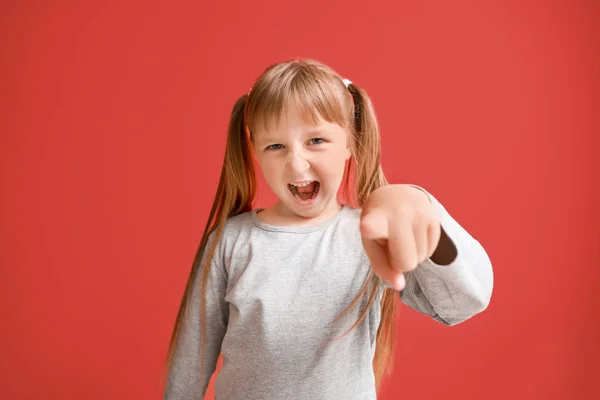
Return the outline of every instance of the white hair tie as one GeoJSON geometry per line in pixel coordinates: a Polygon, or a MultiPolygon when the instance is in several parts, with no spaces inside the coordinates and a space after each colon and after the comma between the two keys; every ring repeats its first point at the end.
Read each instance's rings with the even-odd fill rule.
{"type": "Polygon", "coordinates": [[[349,85],[353,83],[348,79],[343,79],[343,82],[345,85],[347,89],[349,85]]]}

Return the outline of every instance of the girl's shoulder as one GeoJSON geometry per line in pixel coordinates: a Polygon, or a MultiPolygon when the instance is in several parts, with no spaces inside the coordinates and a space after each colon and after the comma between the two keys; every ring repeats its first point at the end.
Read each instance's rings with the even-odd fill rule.
{"type": "MultiPolygon", "coordinates": [[[[221,241],[226,238],[232,235],[236,235],[242,232],[251,228],[253,224],[254,213],[257,211],[255,210],[250,211],[235,215],[227,218],[223,227],[222,228],[221,241]]],[[[216,233],[214,230],[211,235],[214,237],[216,233]]]]}

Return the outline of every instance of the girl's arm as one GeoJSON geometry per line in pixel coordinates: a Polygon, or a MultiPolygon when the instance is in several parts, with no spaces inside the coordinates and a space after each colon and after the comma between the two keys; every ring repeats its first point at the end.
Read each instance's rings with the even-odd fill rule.
{"type": "Polygon", "coordinates": [[[435,197],[420,187],[414,186],[425,192],[437,208],[442,231],[441,241],[447,241],[444,254],[451,254],[456,256],[448,259],[449,265],[439,265],[430,258],[421,263],[416,269],[405,274],[406,280],[406,286],[400,293],[401,301],[408,306],[446,325],[455,325],[468,319],[486,309],[490,301],[493,287],[493,273],[491,261],[482,245],[475,239],[456,221],[451,216],[435,197]]]}
{"type": "MultiPolygon", "coordinates": [[[[226,331],[229,314],[228,303],[224,300],[227,286],[226,273],[221,262],[219,247],[217,247],[211,266],[206,289],[206,303],[205,336],[206,341],[204,359],[201,359],[201,309],[202,303],[201,288],[203,272],[203,268],[199,267],[192,286],[186,320],[182,321],[167,378],[163,399],[180,399],[203,398],[210,379],[215,370],[221,348],[221,344],[226,331]],[[204,372],[201,377],[201,362],[204,362],[204,372]]],[[[208,240],[207,251],[212,240],[208,240]]],[[[204,258],[200,265],[204,265],[204,258]]]]}

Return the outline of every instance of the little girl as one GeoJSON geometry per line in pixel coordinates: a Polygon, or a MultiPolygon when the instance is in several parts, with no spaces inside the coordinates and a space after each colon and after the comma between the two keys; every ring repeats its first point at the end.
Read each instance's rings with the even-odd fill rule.
{"type": "Polygon", "coordinates": [[[295,60],[270,66],[257,80],[253,88],[236,102],[231,116],[224,161],[216,196],[194,261],[174,327],[167,360],[168,372],[164,399],[202,399],[221,353],[224,361],[214,384],[217,400],[336,399],[375,399],[382,378],[393,366],[396,300],[444,324],[454,326],[487,308],[493,288],[493,269],[484,248],[458,224],[429,192],[415,185],[388,184],[381,169],[379,133],[372,105],[365,91],[320,63],[310,60],[295,60]],[[278,202],[267,209],[252,209],[256,194],[255,160],[278,202]]]}

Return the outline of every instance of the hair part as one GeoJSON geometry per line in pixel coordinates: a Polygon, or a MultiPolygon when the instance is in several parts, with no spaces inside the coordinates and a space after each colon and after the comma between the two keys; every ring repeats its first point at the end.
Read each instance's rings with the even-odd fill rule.
{"type": "MultiPolygon", "coordinates": [[[[212,259],[226,222],[228,218],[251,210],[256,199],[257,185],[254,165],[253,134],[260,125],[268,131],[273,117],[280,118],[291,105],[297,107],[307,122],[317,124],[320,118],[337,124],[348,131],[352,156],[345,172],[343,192],[346,203],[362,207],[371,193],[376,189],[387,184],[381,167],[380,140],[375,113],[371,102],[365,91],[354,84],[349,84],[347,88],[338,74],[330,68],[314,60],[302,59],[288,61],[269,66],[257,80],[249,94],[245,94],[236,101],[232,111],[228,129],[224,161],[215,198],[198,248],[194,258],[169,345],[163,378],[167,372],[176,344],[180,328],[185,319],[194,277],[201,271],[202,275],[201,348],[201,374],[203,374],[205,345],[205,310],[206,288],[212,259]]],[[[386,288],[380,301],[381,317],[376,339],[376,348],[373,363],[377,391],[383,378],[391,373],[393,366],[395,342],[395,320],[398,296],[394,289],[386,288]]],[[[372,271],[356,297],[336,320],[355,307],[366,292],[370,290],[368,302],[358,319],[340,339],[346,335],[363,321],[376,296],[380,280],[372,271]]]]}

